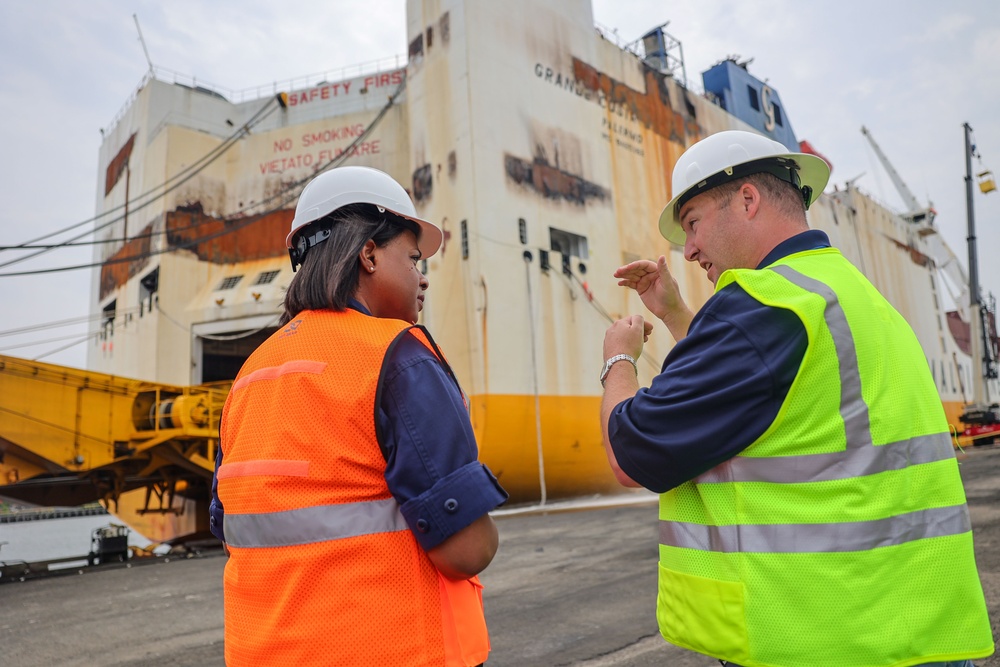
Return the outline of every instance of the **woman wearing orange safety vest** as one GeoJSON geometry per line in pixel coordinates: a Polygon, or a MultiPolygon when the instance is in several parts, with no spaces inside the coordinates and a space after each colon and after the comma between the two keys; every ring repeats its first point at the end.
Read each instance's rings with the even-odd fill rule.
{"type": "Polygon", "coordinates": [[[477,460],[478,453],[463,393],[431,336],[416,323],[428,283],[417,265],[438,250],[443,235],[437,227],[419,218],[405,190],[386,173],[366,167],[341,167],[320,174],[302,191],[286,242],[296,273],[287,289],[281,328],[252,353],[237,376],[224,409],[213,490],[211,527],[230,552],[224,576],[226,662],[230,665],[480,665],[490,652],[477,574],[490,563],[499,545],[496,527],[488,513],[508,498],[490,471],[477,460]]]}

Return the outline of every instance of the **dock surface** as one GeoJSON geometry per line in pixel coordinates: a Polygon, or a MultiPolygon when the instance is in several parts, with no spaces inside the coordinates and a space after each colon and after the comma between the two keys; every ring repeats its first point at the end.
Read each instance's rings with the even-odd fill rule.
{"type": "MultiPolygon", "coordinates": [[[[667,645],[658,635],[654,619],[657,547],[655,503],[646,502],[634,505],[560,511],[508,513],[497,517],[502,545],[493,563],[481,577],[493,649],[488,667],[574,666],[589,667],[672,665],[678,667],[717,667],[718,661],[667,645]]],[[[63,575],[0,585],[0,664],[13,667],[92,666],[138,667],[154,664],[160,667],[223,666],[222,572],[227,558],[220,554],[86,570],[83,574],[63,575]]],[[[959,456],[974,529],[977,559],[996,637],[1000,620],[1000,446],[971,448],[959,456]]],[[[995,656],[975,662],[978,667],[1000,667],[1000,658],[995,656]]]]}

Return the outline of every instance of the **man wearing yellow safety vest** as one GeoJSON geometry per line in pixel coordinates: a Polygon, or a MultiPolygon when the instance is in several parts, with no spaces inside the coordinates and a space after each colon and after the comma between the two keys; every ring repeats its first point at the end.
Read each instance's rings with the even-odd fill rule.
{"type": "Polygon", "coordinates": [[[696,314],[686,306],[663,258],[633,262],[615,271],[620,285],[636,290],[646,307],[665,325],[677,342],[649,387],[640,389],[634,364],[654,327],[637,314],[614,322],[605,335],[601,419],[608,459],[620,483],[659,492],[659,580],[656,616],[662,636],[673,644],[743,667],[862,667],[943,664],[965,666],[995,649],[974,557],[970,519],[945,416],[922,349],[910,327],[863,275],[832,247],[825,233],[807,228],[806,211],[829,181],[829,166],[817,156],[790,152],[781,144],[751,132],[725,131],[694,144],[679,159],[672,174],[673,196],[659,219],[660,232],[704,269],[716,292],[696,314]]]}

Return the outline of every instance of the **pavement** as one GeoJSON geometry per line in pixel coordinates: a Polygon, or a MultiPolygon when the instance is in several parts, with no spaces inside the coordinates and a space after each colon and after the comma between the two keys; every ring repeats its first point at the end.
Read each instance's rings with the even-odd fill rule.
{"type": "MultiPolygon", "coordinates": [[[[572,666],[577,667],[647,666],[717,667],[718,661],[667,645],[658,635],[654,619],[657,545],[655,504],[634,496],[630,505],[602,506],[602,502],[555,505],[543,511],[508,511],[497,514],[502,545],[493,563],[481,576],[493,649],[488,667],[572,666]]],[[[148,563],[85,569],[82,573],[48,577],[0,585],[0,665],[15,667],[90,666],[98,664],[117,667],[223,666],[222,573],[227,559],[216,550],[197,557],[161,559],[148,563]]],[[[977,559],[996,638],[1000,615],[1000,446],[985,446],[958,454],[974,529],[977,559]]],[[[1000,658],[995,656],[975,662],[978,667],[1000,667],[1000,658]]]]}

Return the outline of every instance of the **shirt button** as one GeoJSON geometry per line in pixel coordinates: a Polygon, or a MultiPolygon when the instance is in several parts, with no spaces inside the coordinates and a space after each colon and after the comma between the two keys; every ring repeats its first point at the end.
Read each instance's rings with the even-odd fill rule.
{"type": "Polygon", "coordinates": [[[448,498],[444,503],[444,507],[448,513],[452,513],[456,512],[458,508],[459,504],[457,500],[453,498],[448,498]]]}
{"type": "Polygon", "coordinates": [[[416,525],[417,530],[422,533],[427,533],[430,527],[428,521],[422,518],[417,520],[416,525]]]}

